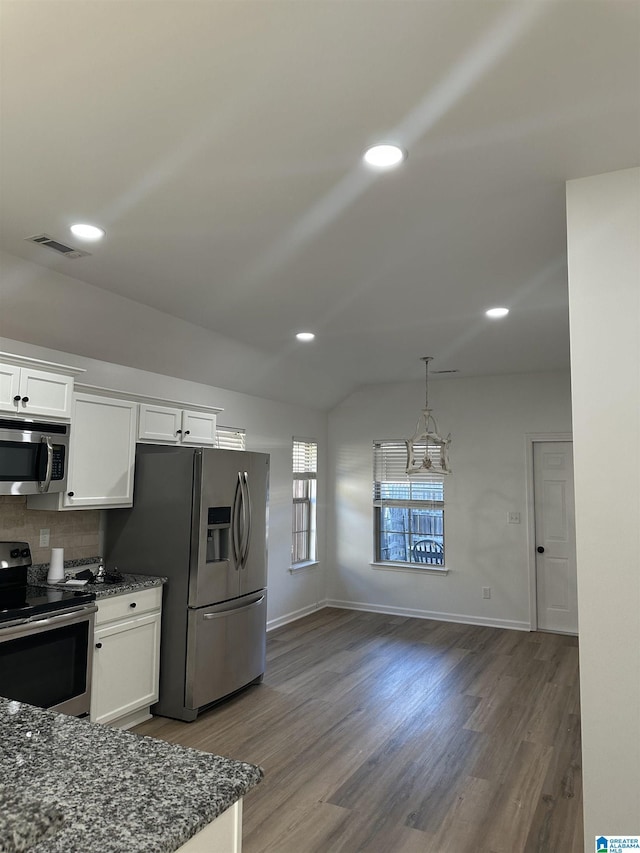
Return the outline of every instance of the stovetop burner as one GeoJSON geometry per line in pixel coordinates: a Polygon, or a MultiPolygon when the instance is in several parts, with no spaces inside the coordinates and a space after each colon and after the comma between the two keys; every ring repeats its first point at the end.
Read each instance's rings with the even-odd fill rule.
{"type": "Polygon", "coordinates": [[[27,619],[47,613],[85,604],[95,600],[95,594],[87,591],[56,589],[38,586],[27,585],[23,587],[0,588],[0,623],[20,619],[27,619]]]}
{"type": "Polygon", "coordinates": [[[27,569],[31,564],[31,556],[28,542],[0,542],[0,624],[20,620],[28,620],[41,615],[84,605],[95,600],[95,593],[82,590],[58,589],[27,584],[27,569]]]}

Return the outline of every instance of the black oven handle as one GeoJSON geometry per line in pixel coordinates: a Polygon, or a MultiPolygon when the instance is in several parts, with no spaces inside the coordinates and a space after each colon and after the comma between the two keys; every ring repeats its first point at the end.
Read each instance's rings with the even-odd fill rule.
{"type": "Polygon", "coordinates": [[[38,492],[43,493],[48,492],[51,481],[53,468],[53,448],[50,437],[45,435],[41,437],[41,443],[39,451],[39,458],[38,463],[39,473],[38,492]],[[43,464],[43,458],[46,453],[46,468],[43,464]],[[44,478],[40,475],[44,467],[44,478]]]}
{"type": "Polygon", "coordinates": [[[95,604],[85,606],[66,609],[62,612],[58,612],[53,616],[41,618],[35,618],[17,625],[5,626],[0,625],[0,642],[17,637],[35,633],[53,627],[61,627],[73,624],[88,618],[99,609],[95,604]]]}

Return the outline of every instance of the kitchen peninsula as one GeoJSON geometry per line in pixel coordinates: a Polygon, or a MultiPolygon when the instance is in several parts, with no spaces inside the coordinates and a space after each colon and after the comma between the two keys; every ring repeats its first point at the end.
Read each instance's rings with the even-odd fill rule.
{"type": "Polygon", "coordinates": [[[36,853],[160,853],[202,853],[213,850],[217,853],[236,853],[240,850],[242,797],[261,780],[264,771],[256,766],[187,748],[0,698],[0,849],[9,852],[27,850],[36,853]]]}

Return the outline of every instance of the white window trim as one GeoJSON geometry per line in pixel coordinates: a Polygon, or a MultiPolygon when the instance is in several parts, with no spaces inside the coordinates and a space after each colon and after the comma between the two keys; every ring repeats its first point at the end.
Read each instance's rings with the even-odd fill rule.
{"type": "Polygon", "coordinates": [[[448,575],[450,570],[448,567],[439,567],[426,564],[422,564],[398,562],[381,562],[371,561],[370,566],[375,570],[381,571],[404,572],[408,572],[412,574],[429,575],[448,575]],[[424,567],[419,567],[421,565],[424,567]]]}
{"type": "MultiPolygon", "coordinates": [[[[372,568],[378,570],[407,571],[412,573],[444,575],[449,574],[449,567],[426,563],[391,561],[385,561],[378,559],[379,540],[380,532],[378,528],[381,510],[385,504],[395,503],[395,501],[375,498],[375,482],[384,482],[375,480],[375,462],[373,479],[374,493],[374,498],[372,502],[373,510],[373,558],[370,564],[372,568]]],[[[408,507],[441,509],[443,513],[443,524],[446,501],[431,502],[427,501],[407,499],[397,501],[398,506],[408,507]],[[432,502],[432,507],[426,506],[432,502]]],[[[376,452],[376,445],[385,444],[403,444],[400,439],[374,439],[374,460],[376,452]]],[[[417,481],[427,481],[433,478],[427,474],[411,475],[417,481]]],[[[444,486],[446,475],[436,473],[435,479],[442,480],[444,486]]],[[[443,532],[443,543],[446,557],[446,537],[443,532]]]]}
{"type": "Polygon", "coordinates": [[[319,560],[312,560],[303,562],[291,565],[289,569],[290,573],[294,574],[302,570],[312,568],[319,565],[319,560]]]}
{"type": "MultiPolygon", "coordinates": [[[[294,572],[318,565],[317,509],[318,467],[318,442],[316,438],[293,436],[292,441],[292,450],[298,444],[315,445],[315,470],[301,471],[292,470],[292,481],[306,479],[314,482],[313,496],[309,500],[309,558],[296,563],[291,562],[290,572],[294,572]]],[[[306,501],[297,500],[293,498],[292,508],[298,503],[306,503],[306,501]]]]}

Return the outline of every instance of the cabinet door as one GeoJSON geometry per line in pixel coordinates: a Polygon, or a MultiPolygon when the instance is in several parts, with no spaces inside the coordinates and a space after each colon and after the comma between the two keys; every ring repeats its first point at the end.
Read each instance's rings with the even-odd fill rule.
{"type": "Polygon", "coordinates": [[[17,402],[13,399],[19,395],[19,388],[20,368],[12,365],[0,364],[0,411],[6,411],[15,413],[17,410],[17,402]]]}
{"type": "Polygon", "coordinates": [[[75,394],[74,399],[67,492],[64,497],[64,506],[69,507],[122,507],[131,506],[133,502],[133,481],[135,452],[136,403],[84,394],[75,394]]]}
{"type": "Polygon", "coordinates": [[[166,444],[177,444],[180,440],[182,427],[181,422],[181,409],[145,404],[140,404],[138,436],[139,440],[156,441],[166,444]]]}
{"type": "Polygon", "coordinates": [[[161,617],[160,612],[132,619],[119,621],[96,631],[94,637],[95,645],[93,663],[90,721],[100,723],[106,723],[157,702],[158,697],[160,631],[161,617]]]}
{"type": "Polygon", "coordinates": [[[67,419],[71,416],[73,381],[72,377],[29,368],[22,367],[20,375],[19,395],[23,398],[18,402],[18,411],[27,415],[38,415],[50,417],[67,419]]]}
{"type": "Polygon", "coordinates": [[[182,444],[202,446],[215,446],[216,440],[216,415],[212,413],[203,413],[186,410],[182,412],[182,444]]]}

